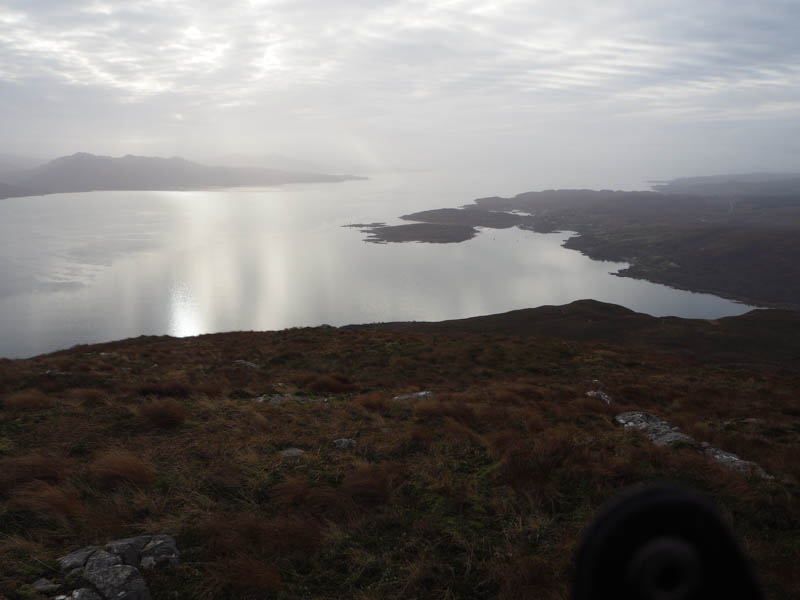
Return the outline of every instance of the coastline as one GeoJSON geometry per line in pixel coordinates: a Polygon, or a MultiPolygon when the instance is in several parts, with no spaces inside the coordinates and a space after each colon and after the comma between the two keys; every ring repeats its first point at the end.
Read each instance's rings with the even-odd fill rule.
{"type": "Polygon", "coordinates": [[[361,229],[369,242],[380,243],[398,242],[457,243],[473,238],[480,233],[478,227],[492,229],[514,227],[539,233],[576,232],[561,245],[593,260],[623,262],[630,265],[614,275],[665,285],[674,289],[709,294],[755,307],[800,309],[800,262],[792,259],[800,254],[800,206],[776,208],[758,198],[740,200],[737,214],[730,214],[730,199],[693,196],[669,196],[653,192],[593,192],[584,189],[525,193],[512,198],[483,198],[461,208],[427,210],[399,217],[412,224],[369,226],[361,229]]]}

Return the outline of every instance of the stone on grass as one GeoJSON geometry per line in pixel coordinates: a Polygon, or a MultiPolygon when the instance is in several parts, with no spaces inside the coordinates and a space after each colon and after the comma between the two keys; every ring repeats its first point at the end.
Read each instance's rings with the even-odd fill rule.
{"type": "MultiPolygon", "coordinates": [[[[643,412],[625,412],[616,416],[615,420],[626,428],[630,428],[644,431],[649,440],[660,446],[673,445],[684,443],[697,447],[698,443],[694,439],[655,415],[643,412]]],[[[744,460],[734,454],[716,448],[703,441],[699,446],[703,454],[717,461],[724,466],[737,472],[748,475],[752,474],[767,479],[774,479],[755,463],[744,460]]]]}
{"type": "Polygon", "coordinates": [[[349,449],[355,447],[356,443],[356,440],[348,438],[335,439],[333,443],[336,447],[340,449],[349,449]]]}
{"type": "Polygon", "coordinates": [[[718,461],[730,469],[746,475],[753,474],[765,479],[774,479],[774,477],[768,474],[764,469],[754,462],[744,460],[735,454],[723,451],[712,446],[705,441],[701,444],[704,454],[718,461]]]}
{"type": "Polygon", "coordinates": [[[241,366],[243,366],[254,369],[259,369],[258,365],[252,362],[244,360],[236,360],[235,359],[234,364],[241,366]]]}
{"type": "Polygon", "coordinates": [[[418,399],[429,398],[433,396],[433,391],[421,391],[415,393],[405,394],[396,396],[392,399],[397,400],[401,400],[418,399]]]}
{"type": "Polygon", "coordinates": [[[291,458],[301,457],[305,451],[298,448],[292,447],[280,451],[279,454],[284,457],[291,458]]]}
{"type": "Polygon", "coordinates": [[[586,396],[593,398],[596,398],[602,401],[606,404],[612,404],[612,399],[606,392],[599,390],[592,391],[586,392],[586,396]]]}
{"type": "Polygon", "coordinates": [[[693,444],[694,439],[682,432],[676,427],[672,426],[667,422],[652,414],[643,412],[636,412],[632,411],[622,413],[616,416],[615,420],[620,423],[627,429],[634,429],[644,431],[649,440],[658,446],[673,445],[680,443],[693,444]]]}
{"type": "Polygon", "coordinates": [[[139,569],[175,564],[179,563],[179,553],[174,537],[167,535],[146,535],[110,541],[101,550],[96,546],[84,547],[57,560],[68,577],[75,575],[92,584],[95,589],[85,588],[76,589],[70,593],[57,596],[59,600],[151,600],[150,593],[139,569]]]}
{"type": "Polygon", "coordinates": [[[263,403],[278,404],[295,398],[290,394],[277,394],[269,396],[264,394],[256,398],[256,402],[263,403]]]}

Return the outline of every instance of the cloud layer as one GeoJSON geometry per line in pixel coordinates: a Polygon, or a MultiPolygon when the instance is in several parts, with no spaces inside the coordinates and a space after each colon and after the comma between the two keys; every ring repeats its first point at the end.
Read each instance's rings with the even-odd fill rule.
{"type": "Polygon", "coordinates": [[[550,169],[604,169],[609,176],[628,168],[657,176],[698,165],[712,170],[746,168],[790,168],[800,156],[797,133],[800,98],[800,3],[776,0],[752,4],[717,0],[583,1],[386,1],[232,0],[228,2],[152,0],[133,3],[96,0],[7,0],[0,9],[0,124],[6,149],[48,156],[76,150],[188,155],[285,153],[365,167],[479,164],[545,165],[550,169]]]}

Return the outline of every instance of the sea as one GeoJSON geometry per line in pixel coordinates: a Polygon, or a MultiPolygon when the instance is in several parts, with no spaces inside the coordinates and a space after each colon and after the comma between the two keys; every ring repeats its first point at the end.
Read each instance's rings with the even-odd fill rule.
{"type": "Polygon", "coordinates": [[[464,205],[481,196],[507,196],[538,189],[533,181],[430,171],[376,172],[367,179],[333,183],[184,191],[104,191],[58,194],[0,200],[0,357],[28,357],[78,345],[146,335],[186,336],[236,330],[274,330],[292,327],[397,321],[431,321],[476,316],[590,298],[618,304],[649,315],[712,319],[745,313],[754,307],[706,294],[694,293],[614,275],[627,264],[595,261],[561,246],[574,232],[543,234],[516,229],[483,229],[474,239],[456,244],[372,244],[353,223],[400,223],[399,217],[414,211],[464,205]]]}

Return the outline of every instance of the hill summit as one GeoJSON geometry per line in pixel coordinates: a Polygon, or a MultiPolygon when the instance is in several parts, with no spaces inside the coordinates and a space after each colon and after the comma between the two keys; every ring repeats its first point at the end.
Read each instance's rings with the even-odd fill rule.
{"type": "Polygon", "coordinates": [[[213,334],[191,338],[145,337],[72,349],[23,360],[0,360],[0,593],[10,598],[33,598],[32,584],[45,576],[64,586],[57,559],[116,540],[129,544],[157,533],[176,541],[181,563],[157,571],[140,571],[154,598],[501,598],[568,598],[572,560],[581,534],[603,502],[638,483],[672,480],[701,491],[717,503],[751,556],[770,598],[799,598],[797,571],[800,530],[800,412],[796,401],[800,369],[800,323],[796,312],[767,310],[715,321],[658,319],[599,302],[585,302],[440,323],[402,323],[213,334]],[[758,465],[761,470],[729,468],[737,456],[739,466],[758,465]]]}

